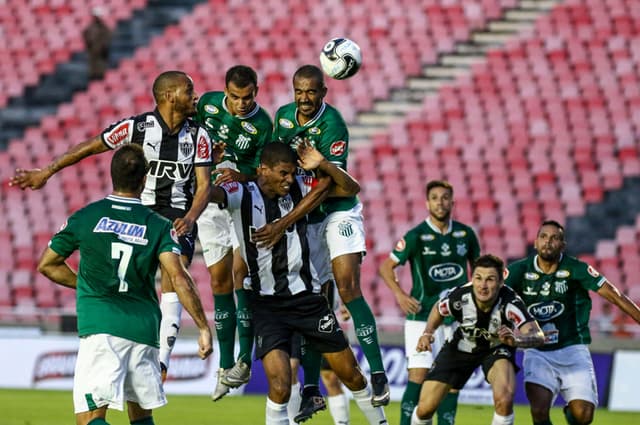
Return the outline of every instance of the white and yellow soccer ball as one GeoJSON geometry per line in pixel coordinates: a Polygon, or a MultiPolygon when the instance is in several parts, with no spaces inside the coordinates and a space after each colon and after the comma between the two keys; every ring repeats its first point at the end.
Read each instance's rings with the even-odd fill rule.
{"type": "Polygon", "coordinates": [[[334,38],[325,44],[320,55],[320,63],[323,70],[329,77],[340,80],[351,77],[357,73],[361,66],[362,62],[362,53],[360,47],[353,41],[347,38],[334,38]]]}

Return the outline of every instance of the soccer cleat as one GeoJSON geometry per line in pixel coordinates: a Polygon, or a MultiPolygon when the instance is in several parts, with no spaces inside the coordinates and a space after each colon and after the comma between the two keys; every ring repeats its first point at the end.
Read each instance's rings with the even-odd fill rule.
{"type": "Polygon", "coordinates": [[[167,375],[168,371],[167,366],[162,362],[160,362],[161,374],[161,382],[164,383],[165,383],[167,379],[167,375]]]}
{"type": "Polygon", "coordinates": [[[314,385],[312,386],[308,386],[303,389],[302,394],[299,413],[294,418],[294,422],[299,423],[303,422],[311,418],[318,411],[326,409],[326,404],[318,386],[314,385]]]}
{"type": "Polygon", "coordinates": [[[385,406],[389,404],[390,398],[390,391],[387,378],[384,372],[376,372],[371,375],[372,393],[371,403],[373,407],[385,406]]]}
{"type": "Polygon", "coordinates": [[[232,368],[225,371],[220,381],[227,386],[232,388],[236,388],[248,382],[251,376],[251,371],[250,366],[241,360],[238,360],[232,368]]]}
{"type": "Polygon", "coordinates": [[[223,382],[224,377],[230,369],[225,370],[221,368],[218,372],[217,382],[214,390],[211,396],[211,400],[216,401],[225,396],[230,391],[231,387],[227,385],[223,382]]]}

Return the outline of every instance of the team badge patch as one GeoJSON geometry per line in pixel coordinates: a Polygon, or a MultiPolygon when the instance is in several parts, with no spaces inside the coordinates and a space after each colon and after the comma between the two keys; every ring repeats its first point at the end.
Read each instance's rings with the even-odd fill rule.
{"type": "Polygon", "coordinates": [[[219,113],[219,109],[214,105],[208,104],[204,106],[205,113],[206,112],[212,114],[217,114],[219,113]]]}
{"type": "Polygon", "coordinates": [[[278,122],[280,126],[285,128],[290,129],[294,127],[294,124],[289,120],[285,118],[280,118],[278,122]]]}
{"type": "Polygon", "coordinates": [[[321,129],[317,127],[313,127],[308,130],[309,134],[316,135],[321,134],[321,129]]]}
{"type": "Polygon", "coordinates": [[[438,310],[441,315],[446,317],[451,315],[449,308],[449,305],[448,300],[441,300],[438,304],[438,310]]]}
{"type": "Polygon", "coordinates": [[[566,278],[568,278],[570,275],[570,271],[566,270],[558,270],[555,275],[556,277],[561,279],[566,278]]]}
{"type": "Polygon", "coordinates": [[[208,159],[210,156],[210,145],[207,139],[202,135],[201,135],[198,140],[197,147],[197,154],[199,159],[208,159]]]}
{"type": "Polygon", "coordinates": [[[346,146],[346,142],[344,141],[336,141],[331,144],[330,149],[330,153],[335,156],[339,156],[343,154],[345,152],[346,146]]]}
{"type": "Polygon", "coordinates": [[[467,248],[465,243],[460,243],[456,245],[456,251],[459,256],[465,256],[467,252],[467,248]]]}
{"type": "Polygon", "coordinates": [[[505,312],[507,319],[511,321],[516,327],[518,327],[525,322],[525,317],[523,313],[518,309],[509,303],[506,307],[505,312]]]}
{"type": "Polygon", "coordinates": [[[175,243],[177,244],[179,243],[179,239],[177,233],[177,231],[172,227],[170,231],[170,236],[175,243]]]}
{"type": "Polygon", "coordinates": [[[143,122],[141,122],[137,123],[136,127],[139,132],[141,132],[145,131],[145,129],[154,127],[154,122],[152,121],[145,122],[147,121],[143,122]]]}
{"type": "Polygon", "coordinates": [[[238,191],[239,189],[239,183],[234,181],[230,182],[228,182],[221,185],[221,186],[227,193],[231,194],[238,191]]]}
{"type": "Polygon", "coordinates": [[[319,320],[318,325],[318,331],[322,333],[331,333],[334,331],[335,325],[336,324],[335,319],[333,315],[327,314],[319,320]]]}
{"type": "Polygon", "coordinates": [[[587,269],[587,271],[592,277],[596,278],[600,276],[600,274],[596,269],[589,265],[587,269]]]}
{"type": "Polygon", "coordinates": [[[338,231],[341,236],[346,237],[350,237],[354,234],[352,226],[353,225],[349,222],[344,221],[338,224],[338,231]]]}
{"type": "MultiPolygon", "coordinates": [[[[179,147],[181,154],[185,157],[189,157],[192,155],[193,151],[193,147],[192,143],[188,142],[181,142],[180,144],[179,142],[179,147]]],[[[200,149],[200,141],[198,144],[198,148],[200,149]]],[[[201,138],[203,138],[202,135],[201,138]]]]}
{"type": "Polygon", "coordinates": [[[406,243],[404,239],[405,238],[403,238],[399,240],[396,245],[395,248],[396,251],[404,251],[404,250],[406,247],[406,243]]]}
{"type": "Polygon", "coordinates": [[[258,132],[255,126],[253,126],[250,122],[246,121],[242,121],[241,124],[244,130],[253,135],[256,135],[258,132]]]}

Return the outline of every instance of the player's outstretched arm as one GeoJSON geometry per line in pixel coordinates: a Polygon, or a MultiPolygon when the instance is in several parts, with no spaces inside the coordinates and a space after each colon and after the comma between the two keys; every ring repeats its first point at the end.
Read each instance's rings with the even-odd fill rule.
{"type": "Polygon", "coordinates": [[[200,332],[198,341],[199,347],[199,355],[203,360],[212,353],[212,335],[202,306],[197,288],[191,277],[177,254],[170,252],[162,252],[159,257],[163,269],[169,277],[181,303],[193,319],[200,332]]]}
{"type": "Polygon", "coordinates": [[[608,301],[615,305],[640,325],[640,308],[626,295],[620,292],[616,286],[607,281],[605,281],[603,285],[598,289],[597,293],[608,301]]]}
{"type": "Polygon", "coordinates": [[[329,161],[306,140],[298,145],[297,150],[299,158],[299,166],[306,170],[317,170],[322,174],[330,176],[333,184],[329,191],[328,196],[339,197],[345,197],[354,196],[360,191],[360,187],[357,181],[345,171],[329,161]]]}
{"type": "Polygon", "coordinates": [[[47,247],[40,258],[38,265],[38,271],[54,282],[60,285],[74,289],[76,289],[77,283],[77,275],[66,263],[66,258],[58,254],[51,248],[47,247]]]}
{"type": "Polygon", "coordinates": [[[421,309],[421,305],[417,300],[406,293],[401,287],[394,269],[399,265],[392,258],[388,257],[382,263],[379,268],[379,275],[393,293],[399,306],[404,313],[405,314],[417,314],[421,309]]]}
{"type": "Polygon", "coordinates": [[[37,190],[44,186],[50,177],[65,167],[72,165],[89,156],[104,152],[109,149],[102,141],[101,136],[97,136],[75,146],[57,158],[45,168],[25,169],[20,168],[16,170],[16,174],[9,181],[9,186],[19,186],[22,190],[29,188],[33,190],[37,190]]]}

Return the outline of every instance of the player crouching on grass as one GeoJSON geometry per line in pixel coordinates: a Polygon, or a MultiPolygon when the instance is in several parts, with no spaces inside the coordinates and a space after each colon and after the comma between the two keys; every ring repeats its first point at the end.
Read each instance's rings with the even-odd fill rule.
{"type": "Polygon", "coordinates": [[[538,324],[530,314],[521,298],[510,288],[504,285],[504,262],[494,255],[483,255],[473,262],[472,282],[451,290],[433,306],[423,333],[417,344],[417,352],[431,350],[435,331],[443,322],[445,317],[453,317],[459,324],[452,339],[444,344],[422,386],[419,403],[414,410],[410,425],[431,425],[433,416],[441,402],[451,389],[461,389],[476,368],[482,366],[485,377],[492,387],[495,411],[491,425],[514,425],[513,396],[515,392],[515,351],[516,347],[526,348],[543,345],[544,335],[538,324]]]}
{"type": "MultiPolygon", "coordinates": [[[[291,390],[290,347],[294,333],[302,334],[308,346],[322,353],[345,386],[351,390],[356,402],[371,424],[379,425],[387,423],[382,407],[373,407],[371,403],[371,390],[325,297],[320,294],[320,288],[309,260],[309,248],[306,233],[306,216],[287,228],[283,237],[271,248],[262,248],[256,245],[252,237],[255,230],[288,214],[318,182],[315,178],[296,175],[296,163],[306,170],[315,169],[319,175],[328,176],[321,184],[329,183],[329,196],[343,197],[356,195],[360,188],[357,182],[343,170],[330,162],[308,143],[304,141],[298,148],[299,162],[294,152],[287,144],[269,143],[263,150],[258,168],[256,181],[227,183],[211,188],[211,201],[230,211],[240,246],[240,252],[249,269],[249,303],[254,321],[256,348],[256,357],[262,359],[269,386],[266,408],[266,425],[288,425],[287,406],[291,390]]],[[[214,149],[214,160],[219,160],[224,144],[215,144],[214,149]]]]}

